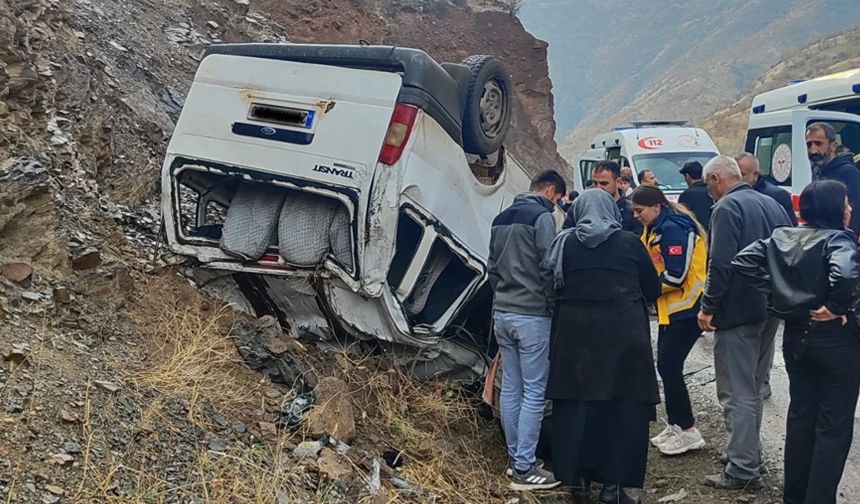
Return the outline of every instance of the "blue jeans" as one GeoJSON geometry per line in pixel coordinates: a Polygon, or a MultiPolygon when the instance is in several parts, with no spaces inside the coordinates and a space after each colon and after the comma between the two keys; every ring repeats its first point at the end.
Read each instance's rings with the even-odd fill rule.
{"type": "Polygon", "coordinates": [[[549,368],[549,344],[551,325],[551,317],[525,315],[496,311],[494,315],[494,328],[501,355],[503,373],[501,395],[501,416],[509,455],[513,461],[515,469],[525,472],[533,465],[545,408],[545,392],[549,368]]]}

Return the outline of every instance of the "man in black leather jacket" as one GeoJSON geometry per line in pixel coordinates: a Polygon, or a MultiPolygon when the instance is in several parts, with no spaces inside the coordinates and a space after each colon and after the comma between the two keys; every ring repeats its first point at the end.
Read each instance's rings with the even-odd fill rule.
{"type": "Polygon", "coordinates": [[[745,277],[770,298],[773,312],[786,321],[783,351],[790,382],[790,403],[786,427],[784,503],[788,504],[835,503],[837,490],[853,438],[854,415],[860,388],[860,331],[855,324],[846,324],[847,318],[856,316],[851,311],[860,274],[855,234],[844,227],[851,221],[852,210],[847,201],[845,186],[837,181],[812,182],[800,196],[800,212],[807,225],[796,228],[779,228],[770,238],[753,243],[738,254],[732,263],[736,272],[745,277]]]}
{"type": "Polygon", "coordinates": [[[703,176],[712,197],[717,202],[712,209],[707,281],[698,318],[701,329],[715,331],[714,353],[718,397],[723,408],[729,430],[729,439],[727,449],[728,462],[724,471],[706,478],[706,484],[723,489],[757,488],[761,486],[760,471],[762,466],[760,434],[765,377],[772,361],[773,343],[777,325],[768,323],[765,297],[732,271],[731,261],[738,252],[754,241],[770,237],[776,227],[791,225],[787,214],[773,199],[758,192],[742,181],[739,167],[733,158],[721,155],[710,160],[705,166],[703,176]]]}

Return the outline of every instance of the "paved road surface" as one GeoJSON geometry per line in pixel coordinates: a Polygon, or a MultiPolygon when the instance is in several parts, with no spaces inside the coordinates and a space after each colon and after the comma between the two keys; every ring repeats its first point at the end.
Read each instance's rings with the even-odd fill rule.
{"type": "MultiPolygon", "coordinates": [[[[766,461],[773,477],[782,480],[782,456],[785,437],[785,421],[789,401],[787,377],[781,351],[782,329],[777,334],[777,350],[771,380],[773,395],[765,404],[762,434],[766,461]]],[[[713,335],[706,335],[695,346],[687,363],[688,383],[702,385],[697,387],[691,387],[691,394],[694,402],[704,406],[703,401],[708,401],[712,407],[718,405],[714,380],[713,361],[713,335]]],[[[860,503],[860,438],[860,419],[856,415],[854,443],[841,481],[839,504],[860,503]]],[[[656,324],[652,332],[656,336],[656,324]]]]}

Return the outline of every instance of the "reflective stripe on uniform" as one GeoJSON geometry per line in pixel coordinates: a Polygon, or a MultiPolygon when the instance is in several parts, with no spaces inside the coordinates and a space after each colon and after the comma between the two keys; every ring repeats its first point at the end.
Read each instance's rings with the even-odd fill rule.
{"type": "Polygon", "coordinates": [[[667,306],[671,313],[677,311],[687,308],[692,307],[705,288],[705,281],[698,280],[691,286],[689,291],[685,297],[667,306]]]}

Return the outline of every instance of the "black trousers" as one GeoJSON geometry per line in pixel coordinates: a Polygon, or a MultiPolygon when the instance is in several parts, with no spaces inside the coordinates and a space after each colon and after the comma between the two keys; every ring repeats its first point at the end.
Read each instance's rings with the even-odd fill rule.
{"type": "Polygon", "coordinates": [[[688,392],[684,379],[684,363],[694,345],[701,335],[701,331],[696,318],[692,317],[671,322],[669,325],[660,325],[658,336],[658,345],[657,368],[663,382],[666,409],[669,425],[678,425],[681,429],[689,429],[695,425],[692,409],[688,392]]]}
{"type": "Polygon", "coordinates": [[[826,323],[815,326],[807,333],[807,324],[791,324],[787,322],[783,352],[789,378],[790,404],[787,419],[785,454],[785,479],[784,504],[835,504],[838,487],[853,438],[854,416],[860,389],[860,340],[837,325],[826,323]]]}
{"type": "Polygon", "coordinates": [[[627,400],[595,401],[557,400],[553,402],[552,427],[552,458],[554,475],[566,486],[577,486],[584,479],[610,485],[632,488],[644,488],[649,444],[649,426],[655,407],[648,402],[627,400]]]}

